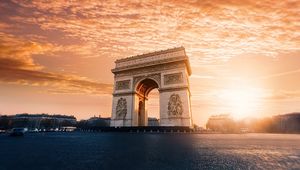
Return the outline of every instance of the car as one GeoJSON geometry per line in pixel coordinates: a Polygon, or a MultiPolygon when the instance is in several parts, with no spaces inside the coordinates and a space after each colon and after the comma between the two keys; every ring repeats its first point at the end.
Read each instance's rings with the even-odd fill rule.
{"type": "Polygon", "coordinates": [[[26,132],[26,128],[14,128],[10,131],[9,135],[12,136],[24,136],[25,132],[26,132]]]}

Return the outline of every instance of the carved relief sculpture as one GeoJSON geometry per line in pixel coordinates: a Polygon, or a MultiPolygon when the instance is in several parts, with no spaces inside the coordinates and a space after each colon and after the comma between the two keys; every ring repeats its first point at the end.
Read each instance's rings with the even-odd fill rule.
{"type": "Polygon", "coordinates": [[[179,95],[177,94],[172,94],[169,99],[168,106],[168,115],[171,116],[178,116],[182,115],[183,111],[182,101],[181,100],[179,95]]]}
{"type": "Polygon", "coordinates": [[[168,74],[164,75],[164,83],[165,85],[172,84],[178,84],[183,82],[183,77],[182,73],[175,73],[171,74],[168,74]]]}
{"type": "Polygon", "coordinates": [[[124,119],[127,113],[127,102],[125,98],[120,98],[117,103],[116,110],[116,117],[119,119],[124,119]]]}

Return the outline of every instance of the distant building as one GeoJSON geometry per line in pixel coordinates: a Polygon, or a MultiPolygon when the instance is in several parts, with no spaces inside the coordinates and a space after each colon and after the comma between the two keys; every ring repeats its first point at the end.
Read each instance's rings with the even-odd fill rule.
{"type": "Polygon", "coordinates": [[[49,119],[53,119],[59,123],[61,123],[65,121],[67,121],[71,123],[72,124],[76,124],[76,118],[74,116],[60,115],[56,114],[58,115],[41,114],[30,114],[25,113],[21,114],[16,114],[14,117],[14,119],[23,119],[36,120],[49,119]]]}
{"type": "Polygon", "coordinates": [[[58,128],[58,129],[64,126],[75,126],[77,122],[76,118],[74,116],[60,115],[39,114],[33,114],[21,113],[23,114],[18,114],[10,116],[7,116],[8,121],[9,125],[10,128],[15,127],[26,127],[30,129],[49,129],[58,128]]]}
{"type": "Polygon", "coordinates": [[[229,114],[222,114],[220,115],[214,115],[210,117],[206,125],[206,128],[213,131],[220,132],[233,132],[235,129],[235,123],[232,118],[231,118],[229,114]]]}
{"type": "Polygon", "coordinates": [[[159,126],[159,119],[150,117],[148,119],[148,126],[159,126]]]}
{"type": "Polygon", "coordinates": [[[278,115],[273,117],[275,131],[280,132],[293,133],[300,132],[300,112],[296,112],[294,113],[290,113],[282,115],[278,115]]]}

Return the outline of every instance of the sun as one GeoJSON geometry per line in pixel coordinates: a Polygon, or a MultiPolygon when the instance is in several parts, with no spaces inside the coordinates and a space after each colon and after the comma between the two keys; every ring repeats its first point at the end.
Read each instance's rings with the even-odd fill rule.
{"type": "Polygon", "coordinates": [[[234,119],[242,119],[248,117],[257,117],[259,113],[260,101],[260,100],[262,96],[262,92],[260,89],[256,88],[252,88],[242,87],[244,88],[238,87],[240,88],[231,88],[223,90],[221,92],[218,97],[222,100],[223,104],[229,109],[226,111],[229,111],[234,119]]]}

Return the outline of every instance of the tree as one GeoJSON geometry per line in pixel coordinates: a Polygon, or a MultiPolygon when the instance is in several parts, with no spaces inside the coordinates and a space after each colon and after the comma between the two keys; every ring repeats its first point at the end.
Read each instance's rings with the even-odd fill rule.
{"type": "Polygon", "coordinates": [[[4,129],[4,130],[9,129],[12,127],[10,126],[11,124],[10,118],[7,116],[1,116],[0,119],[0,129],[4,129]]]}

